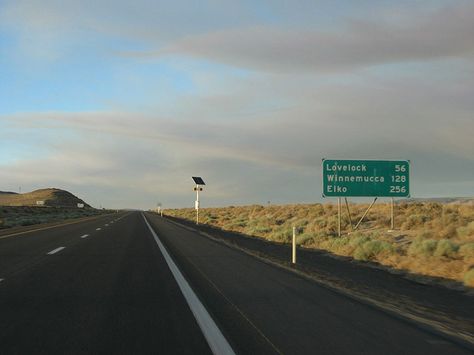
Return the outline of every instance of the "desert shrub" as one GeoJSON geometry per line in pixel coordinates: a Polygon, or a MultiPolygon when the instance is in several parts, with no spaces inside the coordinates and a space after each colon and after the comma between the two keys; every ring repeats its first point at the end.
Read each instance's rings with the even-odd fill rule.
{"type": "Polygon", "coordinates": [[[467,286],[474,287],[474,267],[464,274],[464,284],[467,286]]]}
{"type": "Polygon", "coordinates": [[[474,235],[474,221],[473,221],[464,226],[458,227],[457,230],[457,234],[461,237],[465,237],[469,236],[474,235]]]}
{"type": "Polygon", "coordinates": [[[317,227],[321,228],[325,228],[328,224],[327,218],[325,217],[319,217],[315,219],[314,223],[317,227]]]}
{"type": "Polygon", "coordinates": [[[34,219],[27,219],[22,221],[21,221],[20,225],[23,226],[27,226],[36,224],[41,223],[38,220],[34,219]]]}
{"type": "Polygon", "coordinates": [[[420,238],[425,239],[429,239],[433,237],[434,236],[434,232],[431,230],[425,230],[421,231],[418,235],[420,238]]]}
{"type": "Polygon", "coordinates": [[[411,228],[422,226],[428,219],[428,217],[424,215],[418,214],[413,214],[408,216],[406,220],[402,225],[402,229],[406,230],[413,229],[411,228]]]}
{"type": "Polygon", "coordinates": [[[276,218],[278,219],[275,219],[274,224],[280,226],[278,225],[283,225],[285,223],[285,219],[280,218],[276,218]]]}
{"type": "Polygon", "coordinates": [[[465,258],[474,257],[474,242],[470,242],[463,245],[459,248],[459,254],[463,257],[465,258]]]}
{"type": "Polygon", "coordinates": [[[449,209],[447,210],[446,210],[441,219],[442,224],[445,225],[455,224],[458,220],[458,216],[459,217],[455,212],[454,210],[449,209]]]}
{"type": "MultiPolygon", "coordinates": [[[[257,225],[255,226],[247,226],[246,230],[245,228],[245,233],[252,235],[264,235],[272,231],[273,230],[269,227],[267,226],[257,225]]],[[[225,225],[224,228],[225,229],[226,229],[225,225]]]]}
{"type": "Polygon", "coordinates": [[[433,253],[434,256],[443,256],[451,258],[455,258],[457,255],[457,251],[458,253],[459,246],[449,240],[445,239],[442,239],[438,241],[435,251],[433,253]]]}
{"type": "Polygon", "coordinates": [[[427,256],[432,256],[437,247],[437,242],[436,240],[428,239],[423,239],[418,237],[413,240],[413,241],[408,249],[408,254],[412,256],[416,256],[420,255],[427,256]]]}
{"type": "Polygon", "coordinates": [[[280,230],[271,234],[269,237],[269,239],[274,241],[286,243],[291,241],[291,236],[289,232],[287,231],[280,230]]]}
{"type": "Polygon", "coordinates": [[[315,235],[310,233],[306,234],[307,233],[297,236],[296,240],[297,244],[302,245],[308,245],[314,242],[315,235]]]}
{"type": "Polygon", "coordinates": [[[350,241],[350,238],[346,236],[342,236],[340,237],[336,237],[331,239],[330,245],[331,249],[335,250],[336,251],[342,248],[347,245],[350,241]]]}
{"type": "Polygon", "coordinates": [[[305,226],[309,224],[309,220],[305,218],[301,219],[298,219],[295,223],[295,225],[302,226],[304,227],[305,226]]]}
{"type": "Polygon", "coordinates": [[[371,240],[368,236],[365,236],[360,233],[357,232],[357,233],[352,234],[350,239],[349,244],[351,247],[356,248],[365,243],[371,240]]]}
{"type": "Polygon", "coordinates": [[[240,231],[243,226],[244,228],[245,224],[242,222],[237,222],[231,221],[223,226],[224,229],[235,231],[240,231]]]}
{"type": "Polygon", "coordinates": [[[457,230],[455,226],[453,225],[449,225],[441,231],[440,236],[443,238],[453,238],[457,236],[457,230]]]}
{"type": "Polygon", "coordinates": [[[374,259],[378,255],[382,253],[390,253],[394,250],[393,246],[389,243],[384,241],[376,240],[369,240],[356,248],[353,255],[356,260],[363,260],[365,261],[374,259]]]}

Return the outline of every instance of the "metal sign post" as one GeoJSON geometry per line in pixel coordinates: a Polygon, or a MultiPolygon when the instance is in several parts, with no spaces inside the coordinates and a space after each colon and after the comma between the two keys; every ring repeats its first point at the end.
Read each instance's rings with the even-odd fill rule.
{"type": "Polygon", "coordinates": [[[342,198],[338,197],[338,235],[340,238],[341,234],[341,199],[342,198]]]}
{"type": "Polygon", "coordinates": [[[391,197],[391,226],[390,231],[393,231],[394,229],[394,199],[395,198],[391,197]]]}
{"type": "Polygon", "coordinates": [[[195,203],[196,215],[196,224],[199,224],[199,209],[200,205],[199,198],[199,191],[201,191],[204,189],[200,186],[202,185],[206,185],[201,177],[192,177],[192,178],[196,185],[194,188],[194,191],[196,191],[196,199],[195,203]]]}

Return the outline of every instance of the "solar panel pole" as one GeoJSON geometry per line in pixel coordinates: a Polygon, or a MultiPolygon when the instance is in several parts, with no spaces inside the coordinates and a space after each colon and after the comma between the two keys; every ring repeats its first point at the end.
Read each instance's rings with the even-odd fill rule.
{"type": "Polygon", "coordinates": [[[195,203],[196,215],[196,224],[199,224],[199,191],[202,191],[201,185],[205,185],[205,184],[202,178],[193,176],[192,178],[194,181],[196,185],[194,189],[196,192],[196,199],[195,203]]]}
{"type": "Polygon", "coordinates": [[[196,201],[195,205],[196,211],[196,223],[198,226],[199,222],[199,185],[196,185],[196,201]]]}

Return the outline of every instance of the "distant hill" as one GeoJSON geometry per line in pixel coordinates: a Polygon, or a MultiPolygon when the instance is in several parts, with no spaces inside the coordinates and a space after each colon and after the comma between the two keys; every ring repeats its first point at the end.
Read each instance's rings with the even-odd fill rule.
{"type": "Polygon", "coordinates": [[[37,201],[44,201],[44,206],[67,207],[77,207],[78,202],[84,204],[84,207],[92,207],[81,199],[69,192],[64,190],[53,188],[46,188],[37,190],[27,193],[20,194],[12,192],[6,192],[0,191],[0,206],[37,206],[37,201]]]}

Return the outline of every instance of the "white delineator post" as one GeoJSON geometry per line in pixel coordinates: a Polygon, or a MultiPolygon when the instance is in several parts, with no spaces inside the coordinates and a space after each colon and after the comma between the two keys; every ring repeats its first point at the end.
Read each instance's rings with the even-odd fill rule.
{"type": "Polygon", "coordinates": [[[295,264],[296,264],[296,227],[293,226],[292,244],[292,263],[295,264]]]}

